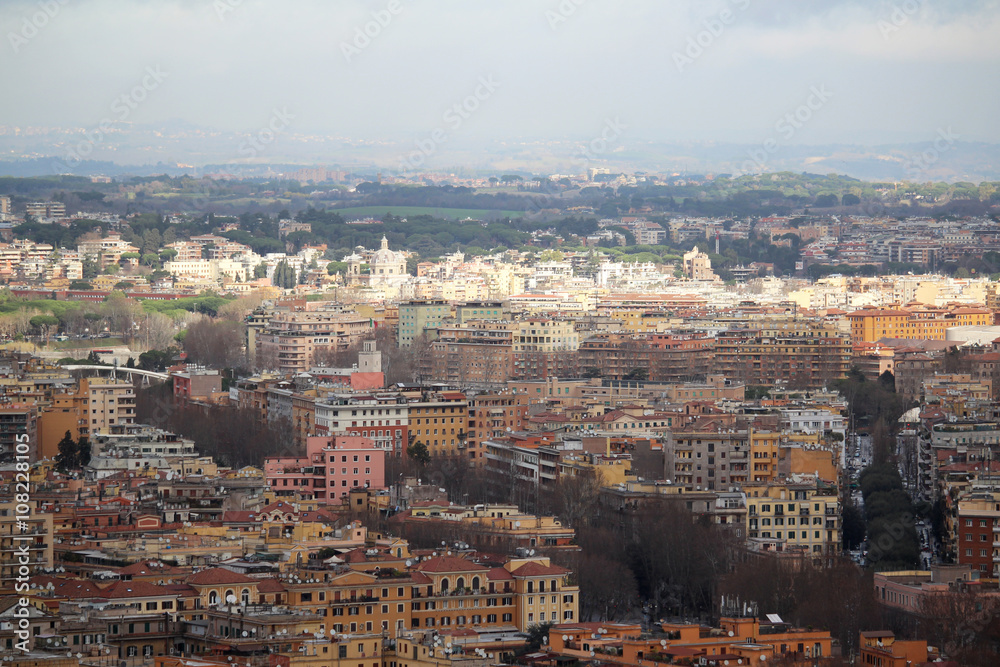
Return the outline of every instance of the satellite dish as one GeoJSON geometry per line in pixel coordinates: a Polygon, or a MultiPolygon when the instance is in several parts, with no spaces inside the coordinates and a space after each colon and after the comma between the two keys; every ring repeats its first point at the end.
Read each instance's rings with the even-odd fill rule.
{"type": "Polygon", "coordinates": [[[734,633],[731,629],[727,635],[731,637],[734,636],[734,633]]]}
{"type": "Polygon", "coordinates": [[[229,594],[226,598],[226,602],[230,604],[232,604],[236,603],[237,599],[235,595],[229,594]]]}
{"type": "Polygon", "coordinates": [[[412,565],[412,560],[409,559],[405,561],[406,568],[407,567],[411,567],[412,565]]]}

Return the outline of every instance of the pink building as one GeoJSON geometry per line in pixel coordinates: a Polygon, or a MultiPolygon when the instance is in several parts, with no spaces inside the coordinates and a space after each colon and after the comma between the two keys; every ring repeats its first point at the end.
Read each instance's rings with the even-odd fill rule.
{"type": "Polygon", "coordinates": [[[333,437],[311,436],[307,440],[305,457],[282,457],[266,458],[264,468],[266,480],[278,497],[285,495],[291,496],[296,493],[311,494],[316,500],[334,503],[347,496],[351,489],[360,488],[385,489],[385,451],[376,448],[373,439],[357,436],[337,436],[333,437]]]}

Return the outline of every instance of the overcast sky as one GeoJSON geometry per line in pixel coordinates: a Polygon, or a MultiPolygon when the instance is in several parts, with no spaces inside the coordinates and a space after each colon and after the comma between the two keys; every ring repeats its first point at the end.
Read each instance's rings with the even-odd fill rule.
{"type": "Polygon", "coordinates": [[[822,2],[807,0],[738,0],[686,2],[671,0],[34,0],[1,0],[0,19],[4,40],[0,69],[3,97],[2,125],[96,126],[105,118],[118,119],[125,109],[114,100],[140,86],[126,120],[142,123],[181,121],[224,130],[255,131],[273,121],[274,109],[287,109],[294,130],[366,139],[428,134],[436,128],[484,140],[597,137],[616,118],[632,139],[759,142],[776,135],[790,143],[877,143],[933,139],[937,130],[950,127],[965,140],[1000,142],[1000,13],[997,2],[822,2]],[[354,39],[376,12],[386,26],[369,25],[370,43],[354,39]],[[447,110],[478,92],[464,116],[447,110]],[[784,115],[798,111],[801,123],[778,127],[784,115]],[[156,81],[147,68],[166,73],[156,81]],[[47,3],[52,17],[39,14],[47,3]]]}

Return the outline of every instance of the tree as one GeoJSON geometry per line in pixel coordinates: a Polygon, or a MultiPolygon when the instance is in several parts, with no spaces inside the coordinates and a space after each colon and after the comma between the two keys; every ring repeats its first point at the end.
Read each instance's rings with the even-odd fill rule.
{"type": "Polygon", "coordinates": [[[85,280],[91,280],[100,274],[100,268],[97,262],[91,258],[85,257],[82,261],[82,278],[85,280]]]}
{"type": "Polygon", "coordinates": [[[81,436],[80,440],[77,443],[77,466],[81,468],[89,465],[91,458],[91,446],[87,437],[81,436]]]}
{"type": "Polygon", "coordinates": [[[89,441],[86,437],[81,437],[78,442],[73,440],[71,432],[67,430],[63,438],[58,444],[58,453],[55,459],[57,471],[66,472],[72,470],[77,470],[88,465],[91,459],[91,447],[89,441]]]}
{"type": "Polygon", "coordinates": [[[548,622],[531,625],[527,629],[526,649],[528,653],[538,652],[542,645],[546,645],[548,641],[549,632],[554,623],[548,622]]]}
{"type": "Polygon", "coordinates": [[[84,280],[75,280],[70,283],[69,290],[93,290],[93,287],[91,283],[84,280]]]}
{"type": "Polygon", "coordinates": [[[184,349],[190,361],[214,368],[242,368],[246,362],[243,349],[244,341],[244,327],[243,323],[226,320],[213,321],[209,318],[202,318],[189,326],[183,340],[184,349]]]}
{"type": "Polygon", "coordinates": [[[57,445],[58,449],[58,453],[55,458],[57,470],[64,472],[77,468],[77,443],[73,440],[71,432],[67,430],[64,436],[57,445]]]}
{"type": "Polygon", "coordinates": [[[296,285],[296,270],[288,264],[285,260],[281,260],[276,266],[272,278],[272,285],[285,289],[293,289],[296,285]]]}
{"type": "Polygon", "coordinates": [[[425,466],[429,463],[431,459],[429,451],[426,445],[420,441],[416,441],[407,448],[406,452],[408,457],[423,466],[425,466]]]}
{"type": "Polygon", "coordinates": [[[39,315],[31,318],[30,321],[30,325],[39,331],[40,334],[44,335],[47,341],[51,333],[59,324],[59,319],[52,315],[39,315]]]}
{"type": "Polygon", "coordinates": [[[178,254],[177,250],[172,248],[168,248],[161,251],[158,256],[160,260],[165,262],[173,260],[178,254]]]}
{"type": "Polygon", "coordinates": [[[255,280],[260,279],[266,277],[267,273],[267,267],[266,263],[262,262],[254,266],[253,276],[255,280]]]}

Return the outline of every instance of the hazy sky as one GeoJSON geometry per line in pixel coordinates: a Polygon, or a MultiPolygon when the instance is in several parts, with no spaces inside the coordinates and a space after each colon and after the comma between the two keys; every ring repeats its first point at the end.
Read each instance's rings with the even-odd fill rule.
{"type": "Polygon", "coordinates": [[[0,22],[4,35],[0,70],[3,98],[0,125],[98,126],[103,119],[156,123],[179,120],[223,130],[253,131],[286,122],[298,133],[312,132],[364,139],[430,135],[435,129],[476,139],[598,137],[616,119],[631,139],[761,142],[773,136],[788,143],[917,141],[933,139],[937,130],[950,127],[965,140],[1000,142],[1000,13],[997,2],[822,2],[806,0],[738,0],[686,2],[667,0],[135,0],[1,0],[0,22]],[[783,116],[798,112],[800,119],[779,124],[783,116]],[[375,37],[355,41],[366,26],[375,37]],[[290,118],[276,119],[273,110],[287,110],[290,118]]]}

